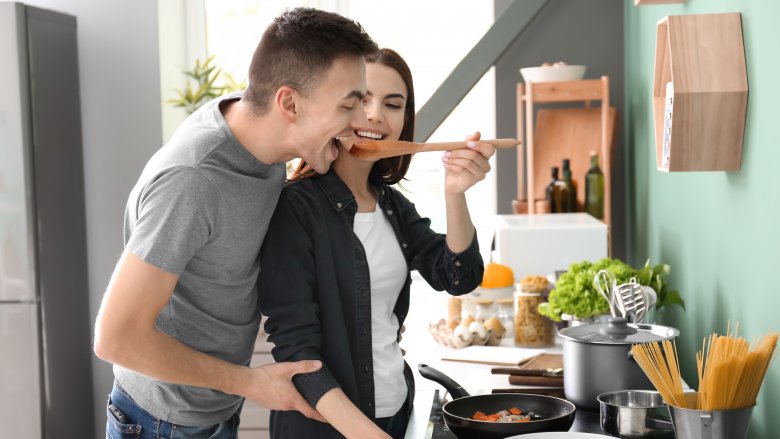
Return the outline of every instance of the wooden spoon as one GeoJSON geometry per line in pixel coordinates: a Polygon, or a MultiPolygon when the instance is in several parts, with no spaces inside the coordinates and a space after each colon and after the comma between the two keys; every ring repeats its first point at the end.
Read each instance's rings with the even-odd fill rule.
{"type": "MultiPolygon", "coordinates": [[[[419,143],[396,140],[371,140],[361,139],[359,142],[355,143],[349,151],[350,154],[358,158],[365,159],[378,159],[422,152],[435,151],[447,151],[467,148],[467,141],[430,143],[419,143]]],[[[522,143],[516,139],[493,139],[491,140],[480,140],[478,141],[490,144],[497,148],[510,148],[522,143]]]]}

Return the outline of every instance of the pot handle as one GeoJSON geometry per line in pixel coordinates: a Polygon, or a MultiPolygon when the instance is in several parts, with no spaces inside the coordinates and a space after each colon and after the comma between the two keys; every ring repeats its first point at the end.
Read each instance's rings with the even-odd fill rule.
{"type": "Polygon", "coordinates": [[[646,424],[646,428],[657,430],[673,430],[673,425],[671,420],[666,418],[660,418],[656,417],[648,416],[645,421],[646,424]]]}
{"type": "Polygon", "coordinates": [[[422,377],[429,379],[440,384],[449,392],[453,399],[457,399],[470,396],[470,394],[461,386],[451,378],[438,370],[425,364],[418,364],[418,371],[422,377]]]}

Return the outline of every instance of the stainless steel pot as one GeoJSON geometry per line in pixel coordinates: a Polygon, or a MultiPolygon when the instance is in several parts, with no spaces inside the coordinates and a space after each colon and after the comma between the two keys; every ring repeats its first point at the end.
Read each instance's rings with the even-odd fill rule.
{"type": "Polygon", "coordinates": [[[674,339],[680,334],[677,329],[659,325],[637,324],[628,324],[625,318],[614,317],[606,324],[589,324],[566,328],[559,331],[563,340],[564,391],[566,398],[579,407],[596,410],[600,407],[596,397],[603,393],[621,390],[653,390],[652,385],[631,355],[630,348],[632,344],[674,339]]]}
{"type": "Polygon", "coordinates": [[[602,429],[608,434],[625,438],[675,438],[668,407],[657,391],[631,390],[601,393],[597,398],[600,405],[600,421],[602,429]]]}

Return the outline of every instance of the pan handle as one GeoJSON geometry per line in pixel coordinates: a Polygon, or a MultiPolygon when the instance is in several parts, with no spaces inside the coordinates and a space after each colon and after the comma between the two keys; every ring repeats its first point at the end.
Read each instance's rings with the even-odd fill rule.
{"type": "Polygon", "coordinates": [[[471,395],[461,386],[451,378],[438,370],[425,364],[418,364],[418,370],[421,376],[440,384],[449,392],[453,399],[457,399],[469,396],[471,395]]]}

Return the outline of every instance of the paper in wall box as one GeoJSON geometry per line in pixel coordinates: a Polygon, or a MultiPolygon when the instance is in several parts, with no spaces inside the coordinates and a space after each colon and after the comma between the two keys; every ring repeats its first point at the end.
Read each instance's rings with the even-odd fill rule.
{"type": "Polygon", "coordinates": [[[495,261],[510,266],[517,280],[527,275],[550,275],[559,270],[566,270],[571,263],[587,260],[594,262],[608,256],[607,225],[586,213],[562,213],[558,214],[514,215],[500,215],[496,216],[495,235],[495,261]]]}

